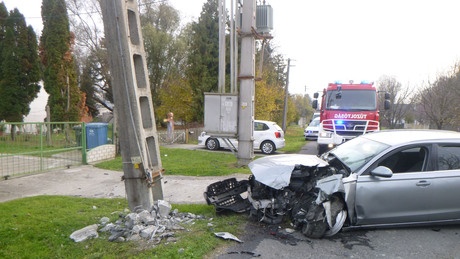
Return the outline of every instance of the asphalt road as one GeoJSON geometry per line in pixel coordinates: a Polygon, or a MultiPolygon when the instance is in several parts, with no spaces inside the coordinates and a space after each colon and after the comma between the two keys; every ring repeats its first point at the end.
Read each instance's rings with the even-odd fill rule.
{"type": "Polygon", "coordinates": [[[339,233],[332,238],[324,239],[308,239],[298,232],[289,235],[284,232],[285,227],[271,226],[265,224],[251,222],[247,228],[247,234],[237,237],[245,243],[237,243],[214,257],[221,259],[236,258],[253,258],[245,252],[250,252],[263,258],[460,258],[460,227],[414,228],[370,230],[358,230],[339,233]]]}
{"type": "Polygon", "coordinates": [[[301,154],[305,154],[316,155],[318,154],[317,149],[317,145],[315,141],[307,141],[307,142],[301,149],[299,153],[301,154]]]}

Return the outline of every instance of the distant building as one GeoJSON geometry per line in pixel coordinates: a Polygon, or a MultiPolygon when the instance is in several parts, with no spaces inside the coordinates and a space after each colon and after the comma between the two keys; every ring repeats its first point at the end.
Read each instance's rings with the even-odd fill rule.
{"type": "MultiPolygon", "coordinates": [[[[46,92],[43,86],[41,88],[37,96],[31,103],[29,107],[30,107],[30,111],[28,115],[24,118],[24,122],[43,122],[46,117],[46,108],[48,97],[49,96],[46,92]]],[[[42,85],[42,83],[39,84],[42,85]]]]}

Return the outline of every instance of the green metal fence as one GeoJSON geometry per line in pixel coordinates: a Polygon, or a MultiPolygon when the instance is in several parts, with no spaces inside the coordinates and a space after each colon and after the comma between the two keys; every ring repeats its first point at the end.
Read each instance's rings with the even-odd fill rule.
{"type": "MultiPolygon", "coordinates": [[[[86,154],[88,147],[93,147],[101,143],[92,144],[87,141],[87,129],[94,130],[94,126],[85,125],[85,123],[79,122],[54,122],[52,123],[0,123],[0,176],[5,179],[11,176],[33,173],[57,168],[68,167],[75,165],[86,164],[86,154]]],[[[104,137],[113,139],[113,133],[109,132],[104,137]]],[[[90,136],[89,141],[95,141],[90,136]]],[[[105,126],[110,129],[110,126],[105,126]]]]}

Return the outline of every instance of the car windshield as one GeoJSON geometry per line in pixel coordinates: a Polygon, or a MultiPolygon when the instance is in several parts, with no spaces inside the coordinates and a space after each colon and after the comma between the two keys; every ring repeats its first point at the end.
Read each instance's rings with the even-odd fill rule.
{"type": "Polygon", "coordinates": [[[317,127],[319,124],[319,119],[315,119],[308,125],[311,127],[317,127]]]}
{"type": "Polygon", "coordinates": [[[375,90],[346,90],[342,89],[340,92],[337,90],[328,90],[326,98],[326,110],[341,110],[370,111],[375,111],[377,107],[377,98],[375,90]]]}
{"type": "Polygon", "coordinates": [[[391,146],[363,137],[358,137],[342,144],[331,150],[331,154],[332,153],[354,172],[360,168],[378,154],[391,146]]]}

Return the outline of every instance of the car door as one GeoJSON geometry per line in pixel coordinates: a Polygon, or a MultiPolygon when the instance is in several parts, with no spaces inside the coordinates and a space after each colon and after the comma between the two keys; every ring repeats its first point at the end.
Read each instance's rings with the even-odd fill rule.
{"type": "Polygon", "coordinates": [[[253,145],[254,149],[260,149],[261,142],[266,139],[267,139],[265,135],[266,135],[269,129],[268,125],[262,122],[254,122],[254,131],[253,136],[254,134],[254,140],[253,145]]]}
{"type": "Polygon", "coordinates": [[[432,186],[427,178],[429,174],[424,173],[432,169],[432,161],[429,159],[432,152],[431,145],[412,145],[399,148],[388,153],[380,158],[357,178],[356,189],[355,208],[357,219],[357,224],[362,225],[389,224],[399,223],[420,222],[429,220],[428,214],[429,206],[426,201],[430,199],[432,186]],[[389,168],[393,171],[393,175],[389,178],[374,176],[370,175],[370,171],[379,166],[384,166],[389,168]]]}
{"type": "Polygon", "coordinates": [[[426,180],[430,190],[430,197],[427,197],[426,203],[429,207],[429,217],[430,221],[439,221],[460,219],[460,144],[453,144],[442,143],[434,145],[435,150],[434,161],[437,171],[427,172],[426,180]]]}

